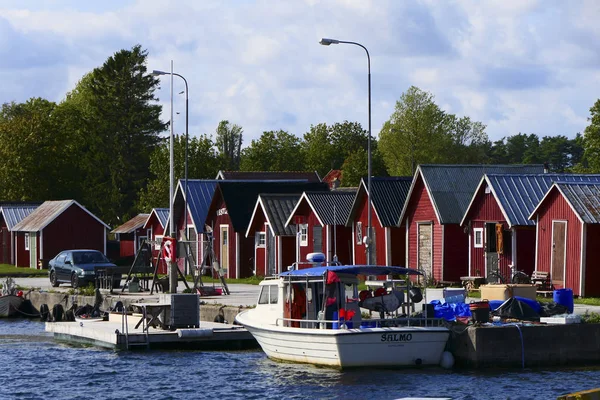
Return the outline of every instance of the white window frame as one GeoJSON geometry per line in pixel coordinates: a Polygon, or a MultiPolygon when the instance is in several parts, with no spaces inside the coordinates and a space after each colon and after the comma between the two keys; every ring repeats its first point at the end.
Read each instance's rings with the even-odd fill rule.
{"type": "Polygon", "coordinates": [[[163,235],[156,235],[155,238],[156,243],[154,247],[154,250],[158,250],[157,251],[161,249],[162,239],[163,241],[163,235]]]}
{"type": "Polygon", "coordinates": [[[300,242],[300,246],[305,247],[309,246],[308,245],[308,224],[299,224],[300,242]]]}
{"type": "Polygon", "coordinates": [[[31,250],[30,249],[30,237],[29,233],[25,233],[24,236],[24,249],[27,251],[31,250]]]}
{"type": "Polygon", "coordinates": [[[474,248],[483,248],[484,246],[483,228],[474,228],[473,231],[473,244],[474,248]],[[479,234],[479,241],[478,238],[478,232],[479,234]]]}
{"type": "Polygon", "coordinates": [[[356,244],[363,244],[362,242],[363,238],[362,229],[362,221],[358,221],[356,224],[356,244]]]}
{"type": "Polygon", "coordinates": [[[258,236],[257,247],[263,248],[266,247],[266,232],[264,231],[260,231],[258,232],[257,233],[258,236]]]}

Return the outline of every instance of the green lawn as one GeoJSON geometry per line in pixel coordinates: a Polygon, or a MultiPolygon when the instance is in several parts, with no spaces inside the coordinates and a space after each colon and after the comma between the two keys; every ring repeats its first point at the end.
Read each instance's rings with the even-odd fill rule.
{"type": "Polygon", "coordinates": [[[34,277],[35,276],[48,276],[48,270],[40,270],[28,268],[24,268],[16,267],[12,265],[4,264],[0,264],[0,276],[21,276],[25,277],[30,276],[34,277]]]}

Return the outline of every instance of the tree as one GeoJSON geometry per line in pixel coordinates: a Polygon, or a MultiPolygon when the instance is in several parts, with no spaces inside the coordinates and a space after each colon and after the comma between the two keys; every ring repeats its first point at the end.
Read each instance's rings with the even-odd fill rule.
{"type": "Polygon", "coordinates": [[[0,168],[1,199],[11,201],[39,201],[58,198],[67,198],[78,190],[77,158],[78,154],[73,148],[73,138],[62,122],[64,110],[60,110],[54,102],[39,98],[33,98],[24,103],[11,103],[3,105],[0,112],[0,156],[3,161],[0,168]]]}
{"type": "Polygon", "coordinates": [[[158,144],[160,139],[158,135],[166,129],[166,124],[160,121],[161,106],[153,103],[157,100],[154,93],[159,83],[158,78],[146,73],[147,52],[137,45],[130,50],[122,50],[107,59],[103,66],[95,69],[80,81],[75,90],[66,100],[79,108],[84,119],[83,124],[88,128],[81,147],[81,166],[86,176],[82,195],[84,204],[108,223],[114,224],[127,219],[138,213],[135,204],[139,192],[146,187],[149,175],[150,155],[158,144]]]}
{"type": "MultiPolygon", "coordinates": [[[[361,179],[366,179],[368,176],[368,154],[366,150],[362,148],[360,148],[347,156],[341,168],[342,172],[342,186],[349,187],[357,187],[360,183],[361,179]]],[[[372,176],[376,176],[381,177],[388,176],[382,156],[377,146],[377,141],[372,141],[371,161],[372,176]]]]}
{"type": "Polygon", "coordinates": [[[252,140],[251,145],[243,150],[240,169],[243,171],[302,171],[305,169],[304,164],[302,150],[299,138],[283,130],[264,132],[258,140],[252,140]]]}
{"type": "Polygon", "coordinates": [[[382,154],[390,174],[400,176],[413,174],[418,164],[425,163],[438,163],[447,161],[448,150],[452,148],[453,138],[446,131],[448,127],[446,114],[434,103],[433,95],[412,86],[404,93],[396,104],[395,110],[389,120],[385,122],[380,134],[379,142],[382,154]]]}
{"type": "Polygon", "coordinates": [[[595,103],[590,109],[591,116],[587,120],[591,122],[584,130],[583,144],[585,161],[588,166],[587,171],[594,173],[600,173],[600,99],[595,102],[595,103]]]}
{"type": "Polygon", "coordinates": [[[230,125],[229,121],[224,120],[219,123],[216,132],[216,145],[219,152],[223,168],[226,170],[235,171],[240,169],[240,163],[243,129],[236,124],[230,125]]]}
{"type": "MultiPolygon", "coordinates": [[[[170,170],[169,172],[170,142],[164,139],[151,155],[149,171],[151,176],[147,187],[140,192],[137,207],[140,211],[149,212],[154,208],[169,206],[170,170]]],[[[215,150],[215,145],[210,137],[203,135],[199,137],[193,137],[189,140],[188,151],[188,179],[214,179],[218,172],[218,156],[215,150]]],[[[185,135],[175,135],[174,140],[174,176],[177,181],[185,178],[185,135]]]]}

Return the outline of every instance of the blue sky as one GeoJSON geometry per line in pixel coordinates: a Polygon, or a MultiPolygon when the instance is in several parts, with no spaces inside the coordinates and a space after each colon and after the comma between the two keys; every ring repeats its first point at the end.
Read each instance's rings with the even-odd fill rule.
{"type": "MultiPolygon", "coordinates": [[[[110,1],[4,0],[0,3],[0,102],[25,101],[34,96],[60,102],[84,74],[101,65],[113,52],[139,44],[149,51],[148,69],[168,70],[173,59],[174,71],[186,77],[190,87],[190,134],[213,134],[220,120],[226,119],[243,127],[245,146],[265,131],[282,129],[301,137],[313,124],[358,121],[367,129],[367,57],[361,48],[348,45],[319,46],[321,37],[360,42],[368,48],[371,55],[372,89],[372,133],[377,136],[384,122],[389,119],[401,94],[414,85],[433,94],[438,105],[448,112],[483,122],[492,141],[521,132],[545,136],[564,135],[572,137],[586,128],[589,109],[600,96],[600,1],[510,0],[470,1],[301,0],[287,1],[215,0],[166,1],[148,0],[110,1]]],[[[174,86],[175,133],[185,132],[183,81],[176,79],[174,86]]],[[[165,121],[169,119],[169,79],[164,76],[159,95],[165,121]]]]}

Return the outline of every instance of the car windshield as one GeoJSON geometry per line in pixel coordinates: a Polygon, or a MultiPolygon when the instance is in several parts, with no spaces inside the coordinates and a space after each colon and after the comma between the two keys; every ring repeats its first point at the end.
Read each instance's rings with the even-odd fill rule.
{"type": "Polygon", "coordinates": [[[75,264],[81,264],[100,263],[104,263],[109,261],[106,258],[102,253],[98,252],[74,252],[73,255],[73,259],[75,264]]]}

